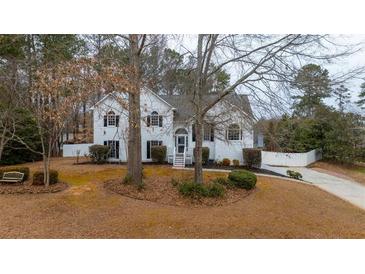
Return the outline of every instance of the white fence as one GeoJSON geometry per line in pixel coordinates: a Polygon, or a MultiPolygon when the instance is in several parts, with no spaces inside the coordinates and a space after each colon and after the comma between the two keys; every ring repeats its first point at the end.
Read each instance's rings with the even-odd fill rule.
{"type": "Polygon", "coordinates": [[[262,151],[262,164],[277,166],[306,166],[312,163],[321,159],[322,157],[321,152],[318,150],[313,150],[306,153],[282,153],[276,152],[262,151]]]}
{"type": "Polygon", "coordinates": [[[80,152],[79,156],[84,156],[85,154],[89,154],[89,147],[93,145],[92,143],[88,143],[86,144],[64,144],[62,149],[63,151],[63,157],[76,157],[77,155],[77,154],[78,149],[80,152]]]}

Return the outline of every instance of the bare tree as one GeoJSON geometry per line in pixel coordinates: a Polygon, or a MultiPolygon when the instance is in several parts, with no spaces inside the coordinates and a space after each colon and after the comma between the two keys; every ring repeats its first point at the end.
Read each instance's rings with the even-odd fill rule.
{"type": "MultiPolygon", "coordinates": [[[[284,109],[290,91],[288,87],[301,64],[310,61],[324,62],[333,59],[349,55],[355,52],[357,48],[339,45],[335,46],[327,35],[301,35],[297,34],[283,35],[203,35],[198,35],[195,49],[189,51],[191,58],[194,58],[196,67],[193,93],[195,133],[196,138],[195,149],[195,182],[203,183],[202,162],[202,135],[205,116],[209,110],[231,93],[243,87],[250,92],[251,98],[261,105],[265,109],[284,109]],[[204,96],[209,93],[209,81],[221,69],[226,69],[234,72],[230,83],[222,90],[217,92],[216,98],[208,103],[204,102],[204,96]],[[330,51],[330,46],[336,50],[330,51]]],[[[354,70],[353,74],[363,72],[362,68],[358,70],[354,70]]]]}

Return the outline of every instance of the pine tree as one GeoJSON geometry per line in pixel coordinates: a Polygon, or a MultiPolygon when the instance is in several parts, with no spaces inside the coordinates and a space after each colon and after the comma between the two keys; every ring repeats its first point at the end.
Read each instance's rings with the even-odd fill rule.
{"type": "Polygon", "coordinates": [[[336,102],[338,102],[338,103],[339,110],[342,114],[344,110],[346,104],[350,103],[350,100],[351,96],[348,88],[341,84],[341,85],[334,90],[333,93],[335,97],[336,102]]]}
{"type": "Polygon", "coordinates": [[[365,108],[365,82],[363,83],[362,83],[360,87],[361,87],[361,90],[359,96],[360,99],[356,102],[359,107],[364,110],[365,108]]]}
{"type": "Polygon", "coordinates": [[[298,90],[302,91],[302,95],[295,96],[291,97],[296,100],[293,106],[294,112],[297,116],[308,117],[314,117],[317,108],[323,105],[322,99],[330,96],[331,89],[330,88],[330,80],[327,69],[323,69],[318,65],[313,64],[309,64],[302,67],[298,72],[294,80],[293,87],[297,88],[298,90]]]}

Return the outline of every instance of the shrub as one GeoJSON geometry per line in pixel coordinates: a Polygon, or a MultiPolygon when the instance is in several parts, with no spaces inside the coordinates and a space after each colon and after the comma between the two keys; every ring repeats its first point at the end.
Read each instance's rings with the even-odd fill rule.
{"type": "Polygon", "coordinates": [[[303,179],[302,178],[302,177],[301,173],[291,170],[287,170],[287,175],[291,178],[299,180],[303,179]]]}
{"type": "Polygon", "coordinates": [[[231,162],[233,162],[233,166],[238,167],[240,165],[240,161],[236,159],[235,159],[231,162]]]}
{"type": "Polygon", "coordinates": [[[247,148],[243,149],[243,158],[248,168],[257,167],[258,169],[261,165],[261,151],[260,149],[252,148],[247,148]]]}
{"type": "Polygon", "coordinates": [[[231,180],[236,187],[241,188],[248,190],[252,189],[255,187],[257,179],[256,175],[254,173],[244,170],[234,170],[229,174],[228,179],[231,180]]]}
{"type": "Polygon", "coordinates": [[[206,188],[203,184],[199,184],[194,182],[188,181],[184,182],[179,185],[179,192],[185,197],[189,197],[194,199],[198,199],[202,197],[206,197],[208,194],[208,192],[206,188]]]}
{"type": "Polygon", "coordinates": [[[222,161],[222,165],[225,166],[230,166],[231,163],[230,159],[226,158],[225,157],[222,161]]]}
{"type": "MultiPolygon", "coordinates": [[[[44,183],[44,172],[42,171],[35,171],[33,175],[33,185],[43,185],[44,183]]],[[[49,179],[49,184],[54,184],[58,183],[58,171],[54,170],[50,170],[49,179]]]]}
{"type": "MultiPolygon", "coordinates": [[[[209,156],[210,152],[209,147],[202,147],[202,164],[204,164],[204,165],[208,163],[209,159],[209,156]]],[[[194,149],[194,156],[195,154],[195,147],[194,149]]]]}
{"type": "Polygon", "coordinates": [[[92,162],[96,162],[98,164],[105,163],[106,159],[107,160],[110,150],[108,146],[100,145],[93,145],[89,147],[90,157],[92,161],[92,162]]]}
{"type": "Polygon", "coordinates": [[[230,188],[234,187],[234,185],[232,181],[227,178],[223,177],[219,177],[214,179],[213,178],[212,183],[214,183],[219,184],[230,188]]]}
{"type": "Polygon", "coordinates": [[[225,189],[221,184],[215,183],[213,183],[206,186],[208,194],[207,193],[207,197],[223,197],[225,193],[225,189]]]}
{"type": "Polygon", "coordinates": [[[0,178],[2,179],[4,171],[5,172],[9,172],[14,171],[24,173],[23,181],[24,181],[28,180],[30,173],[30,169],[27,167],[5,167],[0,169],[0,178]]]}
{"type": "Polygon", "coordinates": [[[152,146],[151,149],[151,157],[153,162],[156,162],[161,164],[165,162],[166,157],[167,147],[165,146],[152,146]]]}
{"type": "Polygon", "coordinates": [[[194,182],[188,181],[184,182],[179,185],[179,191],[184,197],[188,197],[194,199],[199,199],[203,197],[221,197],[224,195],[225,191],[224,187],[221,185],[217,183],[213,183],[208,185],[200,184],[194,182]]]}

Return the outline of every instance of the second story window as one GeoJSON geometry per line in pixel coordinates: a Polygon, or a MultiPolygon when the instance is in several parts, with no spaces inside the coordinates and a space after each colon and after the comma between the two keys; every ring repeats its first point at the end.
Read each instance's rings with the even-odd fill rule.
{"type": "Polygon", "coordinates": [[[119,125],[119,115],[114,115],[116,114],[112,111],[109,111],[104,117],[104,127],[113,126],[114,126],[118,127],[119,125]]]}
{"type": "Polygon", "coordinates": [[[154,126],[162,127],[163,119],[162,119],[163,117],[162,116],[157,113],[159,112],[154,111],[150,114],[152,115],[148,115],[147,120],[147,127],[154,126]]]}
{"type": "Polygon", "coordinates": [[[116,124],[116,117],[114,112],[112,111],[110,111],[110,113],[109,111],[107,116],[108,122],[108,126],[115,126],[116,124]]]}

